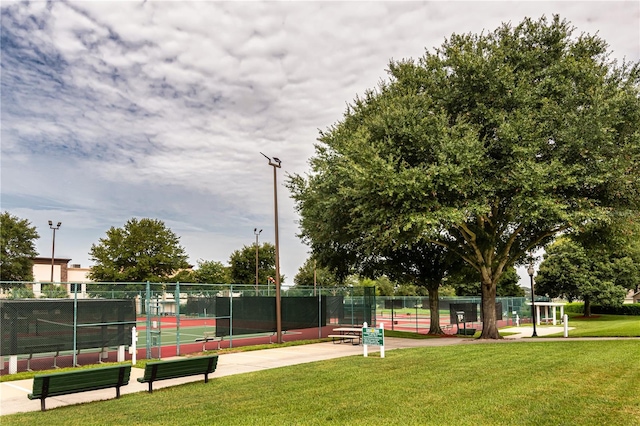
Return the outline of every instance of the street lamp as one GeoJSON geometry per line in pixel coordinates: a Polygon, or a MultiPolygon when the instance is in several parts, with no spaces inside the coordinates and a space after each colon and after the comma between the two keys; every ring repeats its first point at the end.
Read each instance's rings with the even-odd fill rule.
{"type": "Polygon", "coordinates": [[[256,237],[256,271],[255,275],[256,291],[256,296],[258,295],[259,277],[258,279],[259,273],[259,256],[258,252],[259,244],[258,240],[259,236],[262,231],[262,229],[261,228],[258,232],[256,227],[255,229],[254,227],[254,233],[256,237]]]}
{"type": "Polygon", "coordinates": [[[60,229],[61,223],[62,222],[57,222],[57,226],[53,226],[53,223],[50,219],[48,222],[49,226],[53,231],[52,246],[51,267],[51,278],[50,280],[53,284],[54,278],[54,264],[55,244],[55,238],[56,230],[60,229]]]}
{"type": "Polygon", "coordinates": [[[536,326],[536,319],[535,302],[534,283],[534,279],[533,277],[534,273],[533,260],[531,257],[528,269],[528,273],[530,277],[531,289],[532,305],[531,303],[532,310],[533,332],[532,337],[537,337],[536,326]]]}
{"type": "Polygon", "coordinates": [[[274,185],[274,207],[275,229],[275,255],[276,269],[275,274],[276,320],[276,325],[277,343],[282,343],[282,328],[281,311],[280,288],[280,276],[279,253],[279,243],[278,220],[277,193],[277,180],[276,169],[281,167],[281,160],[275,157],[271,158],[260,152],[268,160],[268,164],[273,167],[274,185]]]}

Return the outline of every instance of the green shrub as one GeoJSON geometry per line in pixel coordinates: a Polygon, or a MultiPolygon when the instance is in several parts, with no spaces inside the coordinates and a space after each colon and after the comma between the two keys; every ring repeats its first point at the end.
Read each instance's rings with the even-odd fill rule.
{"type": "Polygon", "coordinates": [[[591,310],[592,314],[602,314],[621,315],[625,315],[640,316],[640,303],[636,303],[632,304],[625,304],[618,306],[610,306],[592,305],[591,310]]]}
{"type": "Polygon", "coordinates": [[[584,303],[582,302],[571,302],[573,303],[568,303],[564,305],[564,311],[568,313],[580,313],[580,314],[584,313],[584,303]]]}
{"type": "Polygon", "coordinates": [[[17,287],[11,289],[8,298],[11,299],[16,299],[35,298],[35,294],[33,292],[31,288],[23,287],[17,287]]]}

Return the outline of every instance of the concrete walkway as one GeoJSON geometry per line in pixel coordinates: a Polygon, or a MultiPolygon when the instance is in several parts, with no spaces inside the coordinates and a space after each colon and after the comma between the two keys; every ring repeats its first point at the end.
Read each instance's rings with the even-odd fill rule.
{"type": "MultiPolygon", "coordinates": [[[[499,332],[510,333],[514,333],[503,337],[506,339],[514,339],[527,338],[532,336],[533,331],[533,327],[511,327],[509,328],[501,328],[499,332]]],[[[554,334],[563,333],[565,327],[561,326],[536,326],[536,333],[539,337],[552,335],[554,334]]],[[[570,331],[575,329],[575,327],[568,327],[569,332],[569,336],[571,336],[570,331]]]]}
{"type": "MultiPolygon", "coordinates": [[[[325,342],[315,344],[224,354],[220,355],[216,371],[209,376],[211,380],[220,377],[324,360],[348,356],[363,355],[363,347],[346,343],[337,343],[325,342]]],[[[0,415],[40,410],[40,400],[28,400],[27,395],[32,391],[33,379],[28,379],[0,383],[0,415]]],[[[46,403],[47,410],[63,406],[115,398],[116,390],[112,388],[47,398],[46,403]]],[[[403,348],[452,345],[472,340],[461,338],[417,339],[402,339],[385,337],[385,351],[403,348]]],[[[121,394],[147,391],[149,385],[137,382],[137,378],[143,377],[144,369],[132,368],[129,384],[121,388],[121,394]]],[[[154,383],[154,390],[185,383],[203,381],[203,375],[159,381],[154,383]]],[[[369,353],[378,352],[380,347],[368,346],[369,353]]]]}

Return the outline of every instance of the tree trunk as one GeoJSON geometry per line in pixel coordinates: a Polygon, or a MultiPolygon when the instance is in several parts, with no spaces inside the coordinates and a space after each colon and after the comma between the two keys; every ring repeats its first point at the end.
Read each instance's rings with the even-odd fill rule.
{"type": "Polygon", "coordinates": [[[587,296],[585,299],[584,297],[584,316],[586,317],[590,317],[591,315],[591,305],[590,300],[587,296]]]}
{"type": "Polygon", "coordinates": [[[481,285],[481,290],[482,298],[481,307],[483,327],[480,339],[501,339],[497,328],[496,307],[495,301],[496,295],[496,284],[489,282],[483,282],[481,285]]]}
{"type": "Polygon", "coordinates": [[[439,299],[438,297],[439,293],[438,291],[439,283],[437,287],[428,286],[429,303],[430,315],[430,328],[428,334],[440,335],[444,334],[444,333],[439,324],[440,320],[439,311],[439,299]]]}

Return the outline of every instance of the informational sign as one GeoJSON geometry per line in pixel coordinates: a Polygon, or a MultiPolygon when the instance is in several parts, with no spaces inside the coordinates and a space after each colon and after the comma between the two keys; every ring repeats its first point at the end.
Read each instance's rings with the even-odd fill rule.
{"type": "Polygon", "coordinates": [[[377,346],[384,346],[384,330],[380,328],[366,327],[362,329],[362,337],[364,345],[377,346]]]}

